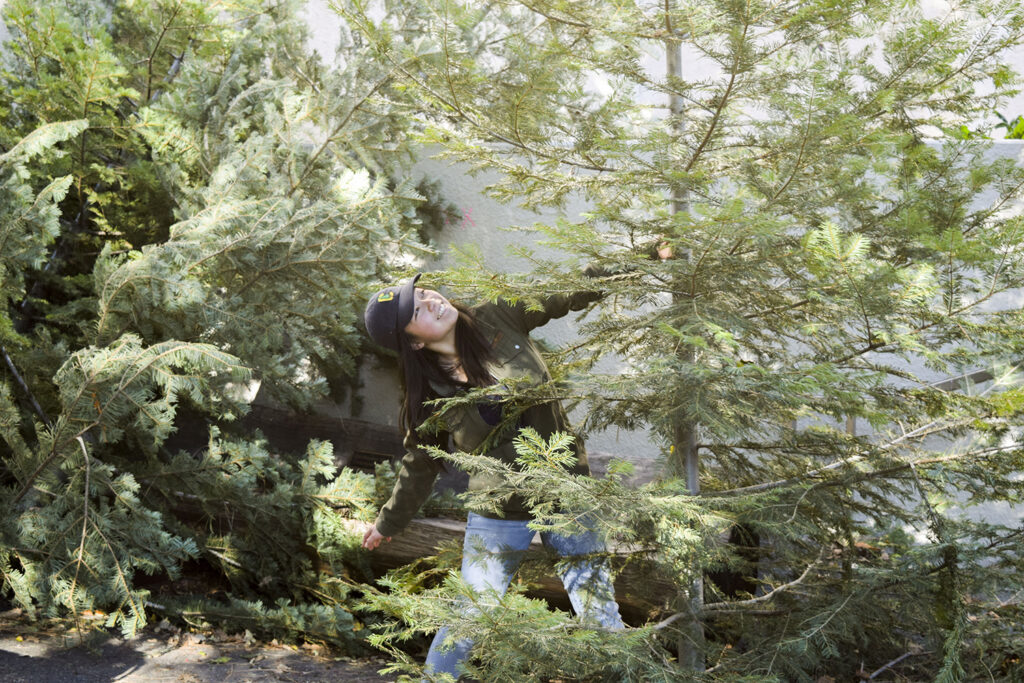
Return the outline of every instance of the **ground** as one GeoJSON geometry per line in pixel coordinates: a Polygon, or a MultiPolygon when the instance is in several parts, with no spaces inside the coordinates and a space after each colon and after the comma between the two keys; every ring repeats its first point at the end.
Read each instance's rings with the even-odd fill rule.
{"type": "Polygon", "coordinates": [[[0,613],[0,682],[5,683],[229,683],[267,683],[273,681],[312,683],[380,683],[395,680],[375,673],[385,665],[384,660],[337,657],[325,649],[314,646],[299,647],[259,642],[252,639],[217,632],[202,634],[181,631],[166,622],[149,626],[134,638],[127,641],[111,631],[96,629],[84,640],[61,622],[30,621],[18,609],[0,613]]]}

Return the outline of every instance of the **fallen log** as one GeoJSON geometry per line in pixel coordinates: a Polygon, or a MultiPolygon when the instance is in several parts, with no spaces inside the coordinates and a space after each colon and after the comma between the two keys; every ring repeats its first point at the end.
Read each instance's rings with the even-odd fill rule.
{"type": "MultiPolygon", "coordinates": [[[[402,532],[380,546],[370,554],[371,567],[376,571],[383,572],[403,566],[421,558],[436,555],[443,544],[461,546],[465,530],[465,521],[439,518],[419,518],[412,521],[402,532]]],[[[659,614],[663,614],[668,608],[667,600],[675,596],[677,589],[674,585],[644,570],[645,562],[632,561],[628,551],[611,549],[619,559],[617,563],[622,569],[615,581],[617,603],[625,621],[633,625],[644,623],[659,614]]],[[[561,609],[569,610],[568,597],[560,580],[551,570],[542,574],[532,576],[526,592],[529,596],[542,599],[561,609]]],[[[545,551],[538,535],[533,541],[524,561],[524,565],[538,564],[544,561],[545,551]]],[[[354,533],[362,536],[371,523],[346,519],[345,524],[354,533]]]]}
{"type": "MultiPolygon", "coordinates": [[[[242,429],[261,432],[273,449],[289,453],[303,453],[310,438],[333,442],[336,464],[372,472],[376,462],[396,460],[404,454],[401,432],[397,427],[355,419],[319,414],[300,414],[278,407],[256,403],[240,422],[242,429]]],[[[677,587],[655,574],[641,556],[619,548],[617,566],[622,569],[616,579],[616,598],[625,621],[633,624],[642,623],[668,610],[668,603],[677,593],[677,587]]],[[[415,520],[399,535],[369,554],[372,570],[381,573],[406,565],[419,559],[436,555],[444,544],[461,548],[466,523],[457,520],[440,518],[421,518],[415,520]]],[[[560,580],[553,572],[529,572],[528,595],[543,599],[562,609],[569,609],[568,599],[560,580]]],[[[170,450],[196,450],[205,447],[206,429],[179,429],[174,441],[167,444],[170,450]]],[[[436,489],[464,490],[466,475],[455,470],[437,481],[436,489]]],[[[544,550],[538,536],[534,541],[523,564],[528,567],[544,565],[544,550]]],[[[592,451],[589,455],[593,473],[599,477],[603,475],[611,455],[592,451]]],[[[370,524],[347,519],[345,524],[361,537],[370,524]]],[[[635,480],[639,483],[650,478],[649,468],[642,468],[635,480]]]]}

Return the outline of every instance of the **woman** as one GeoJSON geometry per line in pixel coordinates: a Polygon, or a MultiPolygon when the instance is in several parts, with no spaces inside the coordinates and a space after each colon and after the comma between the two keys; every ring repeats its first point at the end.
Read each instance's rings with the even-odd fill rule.
{"type": "MultiPolygon", "coordinates": [[[[475,405],[461,405],[443,416],[444,429],[429,437],[417,431],[432,412],[425,402],[454,395],[463,390],[514,381],[548,382],[551,378],[539,352],[529,337],[529,331],[572,310],[580,310],[601,296],[597,291],[549,298],[541,311],[531,311],[520,305],[486,303],[470,309],[453,304],[437,291],[415,287],[419,274],[402,285],[385,288],[371,298],[364,314],[366,327],[374,342],[398,352],[402,370],[404,393],[401,417],[407,451],[391,497],[362,541],[365,548],[374,549],[404,528],[429,495],[442,464],[423,449],[427,444],[447,449],[449,435],[459,451],[480,452],[510,464],[516,457],[512,441],[519,429],[508,429],[499,403],[483,401],[475,405]]],[[[530,513],[522,499],[515,496],[502,502],[500,518],[487,511],[469,513],[464,542],[462,578],[476,590],[504,594],[534,534],[528,527],[530,513]]],[[[587,557],[604,553],[604,545],[594,531],[568,536],[542,532],[542,541],[564,557],[579,557],[578,561],[565,563],[561,576],[576,614],[608,628],[623,628],[607,568],[587,557]]],[[[512,427],[532,427],[546,438],[557,431],[570,432],[566,414],[557,400],[527,406],[512,427]]],[[[461,640],[445,652],[446,629],[440,629],[433,641],[425,664],[428,675],[446,672],[457,678],[473,642],[461,640]]],[[[590,474],[584,449],[576,439],[574,474],[590,474]]],[[[469,480],[470,491],[486,488],[497,482],[475,473],[469,480]]]]}

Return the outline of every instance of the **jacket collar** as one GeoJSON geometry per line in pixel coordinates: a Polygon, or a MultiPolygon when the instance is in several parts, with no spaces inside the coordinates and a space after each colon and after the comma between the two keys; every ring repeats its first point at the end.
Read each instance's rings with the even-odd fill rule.
{"type": "Polygon", "coordinates": [[[456,388],[454,384],[446,383],[439,383],[432,380],[428,380],[429,385],[433,391],[441,398],[448,398],[452,396],[456,393],[456,388]]]}

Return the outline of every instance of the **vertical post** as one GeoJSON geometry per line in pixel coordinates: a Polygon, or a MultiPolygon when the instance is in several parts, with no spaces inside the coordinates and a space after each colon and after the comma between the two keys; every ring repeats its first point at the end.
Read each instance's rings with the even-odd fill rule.
{"type": "MultiPolygon", "coordinates": [[[[699,571],[687,589],[687,595],[680,595],[681,610],[688,610],[692,615],[688,626],[684,628],[678,646],[679,663],[687,669],[697,672],[704,672],[703,650],[704,636],[700,616],[703,605],[703,576],[699,571]]],[[[673,454],[669,464],[675,474],[685,474],[689,495],[696,495],[700,492],[699,469],[699,457],[696,441],[696,425],[692,420],[680,419],[673,429],[673,454]]],[[[666,72],[669,78],[682,79],[682,60],[681,41],[674,26],[672,15],[673,0],[666,0],[665,24],[666,72]]],[[[671,92],[669,101],[670,123],[679,137],[685,132],[684,99],[676,92],[671,92]]],[[[688,211],[688,198],[686,189],[677,185],[671,189],[671,204],[673,215],[688,211]]],[[[685,363],[694,363],[695,353],[692,347],[686,346],[680,352],[680,358],[685,363]]],[[[679,258],[688,260],[690,256],[688,252],[678,254],[679,258]]]]}

